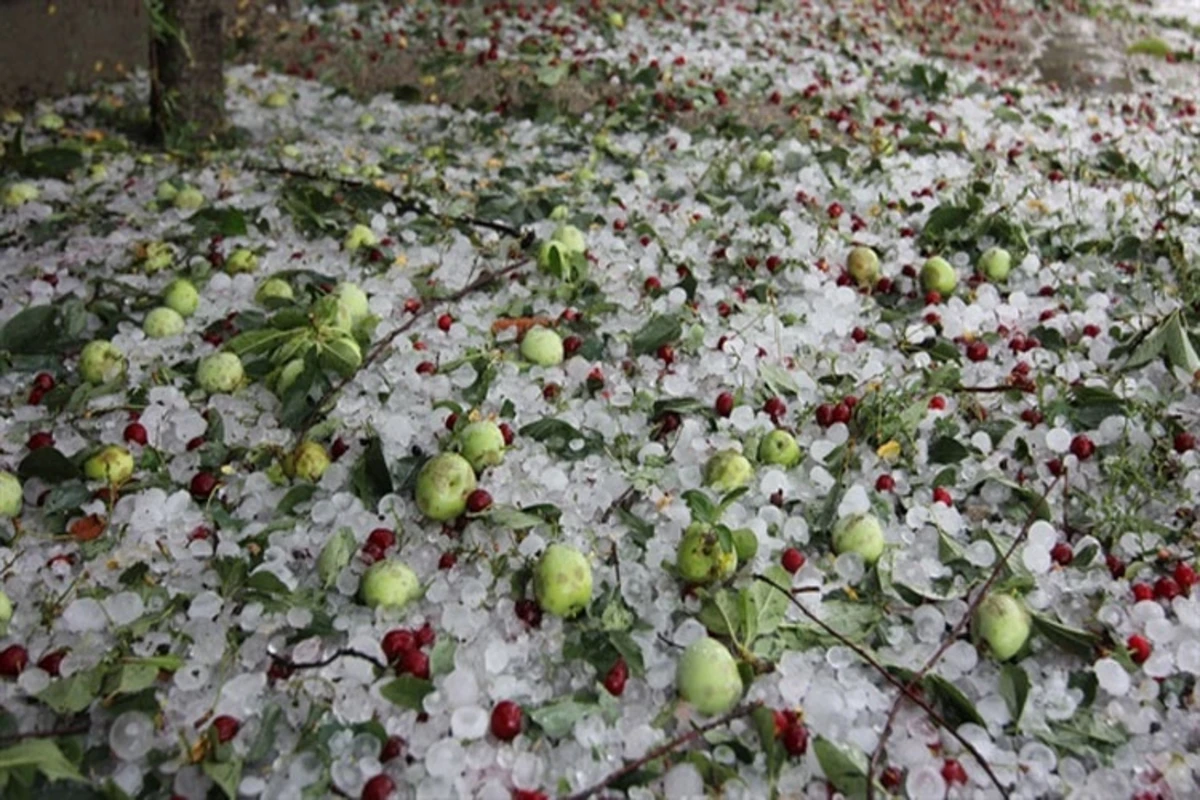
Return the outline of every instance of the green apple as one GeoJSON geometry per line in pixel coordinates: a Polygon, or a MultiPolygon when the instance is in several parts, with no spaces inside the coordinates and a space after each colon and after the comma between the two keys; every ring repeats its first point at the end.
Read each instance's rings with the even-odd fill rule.
{"type": "Polygon", "coordinates": [[[178,188],[168,181],[161,181],[156,188],[155,199],[164,204],[173,202],[179,191],[178,188]]]}
{"type": "Polygon", "coordinates": [[[415,496],[417,507],[423,515],[432,520],[442,522],[457,518],[465,511],[467,497],[477,487],[474,469],[469,462],[458,453],[443,453],[429,459],[421,469],[416,479],[415,496]]]}
{"type": "Polygon", "coordinates": [[[364,112],[359,115],[357,122],[358,127],[363,130],[368,130],[376,125],[377,120],[373,115],[367,112],[364,112]]]}
{"type": "Polygon", "coordinates": [[[775,162],[774,155],[769,151],[763,150],[755,154],[750,163],[750,171],[756,173],[765,174],[770,173],[774,170],[775,162]]]}
{"type": "Polygon", "coordinates": [[[14,610],[13,604],[9,596],[2,590],[0,590],[0,636],[6,635],[9,624],[13,616],[14,610]]]}
{"type": "Polygon", "coordinates": [[[80,353],[79,370],[84,380],[94,385],[99,385],[123,378],[126,368],[126,360],[124,355],[117,347],[107,340],[97,339],[86,344],[80,353]]]}
{"type": "Polygon", "coordinates": [[[878,256],[873,249],[863,246],[857,246],[852,249],[847,258],[847,272],[859,287],[874,287],[880,276],[880,262],[878,256]]]}
{"type": "Polygon", "coordinates": [[[558,617],[572,617],[585,609],[591,600],[593,585],[591,566],[583,553],[569,546],[556,543],[546,547],[535,568],[533,578],[535,597],[543,610],[558,617]]]}
{"type": "Polygon", "coordinates": [[[716,533],[705,526],[693,524],[685,533],[680,542],[677,552],[676,567],[681,578],[691,584],[703,585],[724,580],[729,577],[736,571],[738,564],[738,554],[735,549],[724,550],[716,533]]]}
{"type": "Polygon", "coordinates": [[[352,325],[367,317],[370,313],[368,298],[366,294],[357,284],[350,282],[342,282],[335,288],[334,295],[338,302],[346,310],[352,325]]]}
{"type": "Polygon", "coordinates": [[[748,563],[754,559],[758,553],[759,543],[757,535],[750,527],[732,530],[732,540],[739,563],[748,563]]]}
{"type": "Polygon", "coordinates": [[[283,465],[285,474],[291,477],[311,482],[318,482],[331,463],[327,450],[320,443],[309,440],[304,440],[285,459],[283,465]]]}
{"type": "Polygon", "coordinates": [[[18,516],[21,510],[23,501],[23,493],[22,486],[16,475],[6,471],[0,471],[0,518],[10,518],[18,516]]]}
{"type": "Polygon", "coordinates": [[[267,108],[276,109],[282,108],[288,106],[291,101],[291,97],[287,92],[277,90],[269,93],[262,98],[262,105],[267,108]]]}
{"type": "Polygon", "coordinates": [[[351,252],[355,251],[363,247],[375,247],[379,240],[371,228],[361,224],[355,224],[347,235],[344,241],[344,249],[351,252]]]}
{"type": "Polygon", "coordinates": [[[266,305],[271,301],[294,301],[294,293],[290,284],[282,278],[272,277],[261,284],[256,293],[255,299],[259,304],[266,305]]]}
{"type": "Polygon", "coordinates": [[[202,193],[197,189],[193,187],[185,187],[179,191],[173,200],[173,204],[177,209],[184,210],[195,210],[204,205],[205,199],[202,193]]]}
{"type": "Polygon", "coordinates": [[[395,559],[386,559],[372,564],[363,575],[360,582],[359,595],[363,602],[372,609],[379,607],[401,609],[421,596],[421,585],[414,571],[404,563],[395,559]]]}
{"type": "Polygon", "coordinates": [[[54,112],[46,112],[37,119],[37,124],[39,128],[48,131],[57,131],[62,129],[65,125],[64,119],[58,114],[54,112]]]}
{"type": "Polygon", "coordinates": [[[948,296],[953,292],[957,284],[957,274],[953,266],[945,259],[938,255],[927,260],[922,267],[919,277],[922,288],[927,292],[932,291],[937,292],[943,296],[948,296]]]}
{"type": "Polygon", "coordinates": [[[143,322],[143,329],[147,336],[154,339],[170,338],[181,334],[185,327],[185,321],[181,314],[169,307],[163,306],[152,309],[146,316],[143,322]]]}
{"type": "Polygon", "coordinates": [[[27,182],[18,182],[10,185],[6,188],[4,196],[4,205],[10,208],[16,208],[36,199],[39,195],[39,190],[34,184],[27,182]]]}
{"type": "Polygon", "coordinates": [[[147,274],[154,274],[173,265],[175,258],[174,248],[168,243],[160,241],[154,241],[146,244],[143,250],[141,264],[142,270],[147,274]]]}
{"type": "Polygon", "coordinates": [[[232,252],[225,262],[224,269],[229,274],[251,273],[257,270],[258,264],[258,255],[253,251],[247,248],[238,248],[232,252]]]}
{"type": "Polygon", "coordinates": [[[679,693],[683,700],[693,706],[700,714],[708,716],[726,713],[738,702],[743,692],[743,683],[735,660],[727,648],[717,640],[707,636],[696,640],[686,648],[677,665],[676,681],[679,693]]]}
{"type": "Polygon", "coordinates": [[[166,287],[163,294],[163,302],[165,306],[173,310],[183,317],[189,317],[197,310],[199,302],[199,293],[195,285],[185,278],[177,278],[166,287]]]}
{"type": "Polygon", "coordinates": [[[832,535],[833,547],[836,553],[840,554],[852,552],[859,554],[867,565],[874,564],[882,553],[885,545],[882,525],[874,515],[868,512],[845,516],[835,524],[832,535]]]}
{"type": "Polygon", "coordinates": [[[119,485],[125,483],[132,475],[134,471],[134,459],[128,450],[118,445],[107,445],[91,456],[84,462],[83,467],[84,474],[89,480],[98,481],[103,481],[112,485],[119,485]]]}
{"type": "Polygon", "coordinates": [[[520,353],[527,360],[536,365],[545,367],[559,365],[564,360],[564,350],[562,340],[558,333],[548,328],[542,327],[535,327],[527,331],[521,342],[520,353]]]}
{"type": "Polygon", "coordinates": [[[742,487],[748,484],[753,474],[753,469],[748,459],[738,451],[730,449],[718,452],[711,457],[705,467],[704,475],[706,484],[722,493],[731,491],[742,487]]]}
{"type": "Polygon", "coordinates": [[[801,460],[802,456],[800,448],[792,434],[782,429],[775,429],[766,435],[760,442],[758,450],[758,460],[763,463],[782,466],[786,468],[795,467],[801,460]]]}
{"type": "Polygon", "coordinates": [[[474,470],[478,472],[489,466],[494,466],[502,462],[505,450],[505,441],[503,433],[497,424],[489,420],[482,420],[467,424],[459,433],[460,453],[471,465],[474,470]]]}
{"type": "Polygon", "coordinates": [[[1010,594],[992,593],[987,596],[977,608],[974,621],[977,627],[976,632],[986,642],[993,657],[1000,661],[1005,661],[1017,654],[1024,646],[1031,632],[1031,619],[1027,609],[1022,601],[1010,594]]]}
{"type": "Polygon", "coordinates": [[[232,393],[242,385],[245,377],[244,367],[241,360],[236,354],[229,352],[219,352],[203,358],[199,363],[196,372],[196,380],[201,389],[210,394],[223,393],[232,393]]]}
{"type": "Polygon", "coordinates": [[[1006,250],[999,247],[992,247],[982,254],[977,265],[978,272],[991,282],[1002,282],[1006,280],[1011,270],[1012,262],[1012,255],[1006,250]]]}
{"type": "Polygon", "coordinates": [[[608,21],[611,26],[619,30],[625,28],[625,20],[622,13],[614,11],[609,13],[608,17],[608,21]]]}

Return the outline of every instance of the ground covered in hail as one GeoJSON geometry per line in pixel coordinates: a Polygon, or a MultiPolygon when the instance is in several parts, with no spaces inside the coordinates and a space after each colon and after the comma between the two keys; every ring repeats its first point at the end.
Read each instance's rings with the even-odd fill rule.
{"type": "Polygon", "coordinates": [[[1200,359],[1192,333],[1199,309],[1195,25],[1186,4],[935,3],[524,5],[303,8],[279,72],[245,64],[227,73],[232,134],[220,147],[164,152],[143,145],[145,79],[4,116],[0,225],[0,624],[0,792],[5,798],[404,797],[651,797],[1186,798],[1198,793],[1200,613],[1196,571],[1200,359]],[[1055,30],[1090,30],[1106,46],[1103,72],[1059,80],[1026,68],[1067,52],[1055,30]],[[396,68],[393,91],[365,98],[360,89],[376,69],[396,68]]]}

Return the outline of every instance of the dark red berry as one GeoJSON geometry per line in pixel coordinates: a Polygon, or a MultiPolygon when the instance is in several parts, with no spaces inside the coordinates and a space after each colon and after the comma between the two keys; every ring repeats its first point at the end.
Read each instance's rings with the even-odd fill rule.
{"type": "Polygon", "coordinates": [[[397,736],[390,736],[383,745],[380,752],[379,759],[381,763],[386,763],[402,755],[407,747],[407,743],[404,738],[397,736]]]}
{"type": "Polygon", "coordinates": [[[218,742],[225,743],[233,739],[239,731],[241,723],[238,719],[230,715],[221,715],[212,720],[211,726],[217,735],[218,742]]]}
{"type": "Polygon", "coordinates": [[[660,279],[654,276],[649,276],[643,283],[645,293],[655,293],[661,290],[662,286],[660,279]]]}
{"type": "Polygon", "coordinates": [[[980,362],[986,360],[989,354],[989,350],[987,344],[982,341],[977,340],[970,343],[966,350],[966,355],[969,360],[975,362],[980,362]]]}
{"type": "Polygon", "coordinates": [[[729,417],[735,405],[735,399],[732,393],[728,392],[722,392],[716,399],[714,405],[714,409],[717,414],[722,417],[729,417]]]}
{"type": "Polygon", "coordinates": [[[657,347],[656,356],[667,365],[671,365],[674,361],[675,357],[675,352],[673,347],[668,344],[664,344],[657,347]]]}
{"type": "Polygon", "coordinates": [[[430,675],[429,656],[420,650],[414,649],[403,653],[395,670],[402,675],[406,673],[421,679],[428,679],[430,675]]]}
{"type": "Polygon", "coordinates": [[[772,397],[764,403],[763,410],[766,413],[775,421],[784,416],[787,411],[786,403],[780,397],[772,397]]]}
{"type": "Polygon", "coordinates": [[[395,533],[391,529],[381,528],[374,529],[369,533],[364,546],[373,548],[382,551],[386,551],[395,546],[397,541],[395,533]]]}
{"type": "Polygon", "coordinates": [[[576,335],[570,335],[563,339],[564,356],[570,357],[576,353],[581,347],[583,343],[581,338],[576,335]]]}
{"type": "Polygon", "coordinates": [[[804,725],[797,722],[789,726],[784,732],[782,739],[783,746],[789,755],[793,757],[799,757],[804,755],[807,751],[809,735],[807,729],[804,725]]]}
{"type": "Polygon", "coordinates": [[[454,319],[449,313],[442,313],[437,320],[437,327],[444,332],[448,332],[453,325],[454,319]]]}
{"type": "Polygon", "coordinates": [[[946,401],[944,397],[940,395],[935,395],[928,401],[928,408],[932,410],[944,410],[946,407],[946,401]]]}
{"type": "Polygon", "coordinates": [[[431,623],[427,621],[419,628],[415,632],[417,643],[419,647],[427,647],[433,644],[436,640],[436,632],[431,623]]]}
{"type": "Polygon", "coordinates": [[[514,605],[514,612],[517,617],[522,620],[525,624],[535,628],[539,627],[542,620],[542,610],[539,605],[535,600],[528,598],[523,598],[516,601],[514,605]]]}
{"type": "Polygon", "coordinates": [[[219,484],[217,477],[208,472],[199,472],[194,475],[189,484],[189,490],[193,497],[199,500],[207,500],[216,490],[219,484]]]}
{"type": "Polygon", "coordinates": [[[549,796],[545,793],[539,790],[517,789],[513,789],[511,796],[511,800],[549,800],[549,796]]]}
{"type": "Polygon", "coordinates": [[[815,411],[815,417],[819,426],[823,428],[830,427],[833,423],[834,404],[823,403],[818,405],[815,411]]]}
{"type": "Polygon", "coordinates": [[[1181,454],[1194,449],[1196,445],[1196,440],[1194,435],[1186,431],[1181,431],[1174,436],[1173,443],[1173,447],[1176,452],[1181,454]]]}
{"type": "Polygon", "coordinates": [[[895,479],[889,474],[881,474],[877,479],[875,485],[876,491],[883,492],[889,492],[895,490],[895,479]]]}
{"type": "Polygon", "coordinates": [[[1100,326],[1093,324],[1088,324],[1081,330],[1084,336],[1089,338],[1099,336],[1101,332],[1100,326]]]}
{"type": "Polygon", "coordinates": [[[1058,542],[1052,549],[1050,554],[1053,561],[1063,566],[1069,565],[1074,557],[1073,549],[1070,544],[1063,542],[1058,542]]]}
{"type": "Polygon", "coordinates": [[[1091,457],[1094,451],[1095,447],[1090,438],[1083,434],[1079,434],[1072,439],[1070,445],[1070,452],[1074,455],[1081,461],[1085,461],[1091,457]]]}
{"type": "Polygon", "coordinates": [[[1127,648],[1130,652],[1130,657],[1135,663],[1140,664],[1146,661],[1152,653],[1152,647],[1149,641],[1143,636],[1139,634],[1133,634],[1127,640],[1126,644],[1127,648]]]}
{"type": "Polygon", "coordinates": [[[1157,598],[1168,602],[1181,594],[1181,590],[1179,585],[1173,577],[1165,576],[1158,579],[1154,585],[1154,593],[1157,598]]]}
{"type": "Polygon", "coordinates": [[[1126,567],[1125,563],[1117,556],[1111,553],[1105,556],[1106,566],[1109,570],[1110,574],[1113,579],[1119,579],[1125,575],[1126,567]]]}
{"type": "Polygon", "coordinates": [[[521,707],[513,701],[505,700],[496,704],[492,711],[490,721],[490,730],[495,737],[503,741],[510,741],[520,734],[523,721],[523,713],[521,707]]]}
{"type": "Polygon", "coordinates": [[[903,779],[903,773],[900,768],[893,766],[888,766],[882,773],[880,779],[882,786],[890,791],[895,791],[900,787],[903,779]]]}
{"type": "Polygon", "coordinates": [[[54,677],[59,677],[61,672],[61,664],[68,652],[66,649],[59,649],[46,653],[37,663],[37,667],[54,677]]]}
{"type": "Polygon", "coordinates": [[[381,649],[389,662],[396,662],[407,652],[416,649],[417,645],[415,634],[411,630],[405,629],[393,629],[385,634],[381,641],[381,649]]]}
{"type": "Polygon", "coordinates": [[[498,426],[504,439],[505,445],[510,446],[513,442],[515,438],[515,434],[509,423],[500,423],[498,426]]]}
{"type": "Polygon", "coordinates": [[[933,491],[933,502],[949,506],[953,506],[953,500],[949,491],[944,487],[938,486],[933,491]]]}
{"type": "Polygon", "coordinates": [[[604,677],[603,684],[605,688],[611,695],[619,697],[623,694],[628,677],[628,668],[624,658],[618,658],[616,662],[610,668],[604,677]]]}
{"type": "Polygon", "coordinates": [[[56,443],[51,433],[42,431],[32,434],[26,442],[26,447],[31,451],[37,450],[46,447],[51,447],[56,443]]]}
{"type": "Polygon", "coordinates": [[[33,382],[33,387],[39,389],[43,392],[49,392],[55,387],[56,383],[55,378],[47,372],[41,372],[36,375],[33,382]]]}
{"type": "Polygon", "coordinates": [[[471,513],[481,513],[490,507],[493,503],[493,498],[487,490],[481,489],[474,489],[468,496],[466,502],[467,511],[471,513]]]}
{"type": "MultiPolygon", "coordinates": [[[[1154,599],[1154,587],[1148,583],[1135,583],[1131,588],[1135,602],[1147,601],[1154,599]]],[[[1124,570],[1122,564],[1122,574],[1124,570]]]]}
{"type": "Polygon", "coordinates": [[[866,341],[868,335],[865,329],[861,327],[854,327],[851,332],[851,338],[854,342],[859,343],[866,341]]]}
{"type": "Polygon", "coordinates": [[[1185,562],[1180,562],[1174,567],[1173,574],[1174,579],[1184,593],[1189,592],[1190,588],[1197,583],[1198,577],[1194,568],[1189,564],[1185,562]]]}
{"type": "Polygon", "coordinates": [[[832,419],[833,423],[848,424],[852,416],[851,408],[844,402],[839,402],[833,406],[832,415],[832,419]]]}
{"type": "Polygon", "coordinates": [[[941,772],[943,778],[947,784],[951,785],[958,784],[965,785],[968,781],[968,776],[962,764],[957,759],[945,759],[941,772]]]}
{"type": "Polygon", "coordinates": [[[0,651],[0,677],[18,677],[28,665],[29,659],[26,648],[18,644],[14,644],[0,651]]]}
{"type": "Polygon", "coordinates": [[[438,561],[438,569],[443,571],[453,569],[457,563],[457,555],[451,551],[446,551],[441,554],[438,561]]]}
{"type": "Polygon", "coordinates": [[[434,374],[437,370],[436,365],[430,361],[422,361],[417,365],[416,370],[417,373],[423,375],[429,375],[434,374]]]}
{"type": "Polygon", "coordinates": [[[396,788],[395,782],[389,775],[381,773],[370,778],[363,786],[361,796],[361,800],[387,800],[394,796],[396,788]]]}
{"type": "Polygon", "coordinates": [[[793,574],[800,570],[806,562],[806,558],[802,552],[795,548],[788,548],[783,551],[780,560],[781,566],[788,572],[793,574]]]}

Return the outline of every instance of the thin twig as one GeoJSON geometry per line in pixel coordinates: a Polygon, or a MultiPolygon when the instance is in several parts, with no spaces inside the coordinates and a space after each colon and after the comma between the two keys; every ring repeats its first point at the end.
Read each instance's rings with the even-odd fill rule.
{"type": "MultiPolygon", "coordinates": [[[[414,326],[419,318],[429,313],[433,303],[428,303],[421,306],[409,319],[379,340],[353,373],[343,378],[328,389],[316,403],[298,434],[298,439],[302,440],[307,432],[313,427],[324,412],[324,407],[364,370],[380,358],[390,347],[395,340],[414,326]]],[[[465,286],[449,295],[435,300],[441,302],[455,302],[470,294],[523,267],[529,263],[529,258],[523,258],[499,270],[494,271],[486,270],[465,286]]]]}
{"type": "Polygon", "coordinates": [[[675,751],[712,730],[724,726],[737,719],[747,716],[761,706],[762,702],[754,702],[737,707],[702,726],[698,726],[651,750],[640,758],[628,762],[620,768],[610,773],[593,785],[572,794],[565,796],[562,800],[585,800],[598,793],[614,782],[640,769],[646,765],[675,751]]]}
{"type": "MultiPolygon", "coordinates": [[[[781,593],[811,621],[831,636],[853,651],[888,682],[894,686],[926,712],[930,719],[956,739],[978,762],[1006,800],[1009,796],[1004,786],[981,753],[920,696],[916,692],[912,683],[906,683],[893,675],[867,651],[829,625],[792,596],[791,591],[765,575],[755,573],[754,578],[771,586],[781,593]]],[[[873,779],[871,770],[868,774],[868,797],[872,794],[873,779]]]]}
{"type": "Polygon", "coordinates": [[[384,670],[388,669],[388,665],[371,655],[351,648],[339,648],[325,658],[311,662],[296,662],[287,656],[268,651],[267,655],[273,661],[282,665],[288,669],[294,671],[323,668],[344,657],[357,658],[368,662],[380,669],[384,670]]]}
{"type": "Polygon", "coordinates": [[[958,386],[953,389],[954,392],[969,393],[1000,393],[1011,392],[1034,393],[1037,389],[1031,385],[1013,384],[1002,384],[998,385],[976,386],[958,386]]]}
{"type": "MultiPolygon", "coordinates": [[[[873,775],[879,765],[887,742],[890,737],[896,716],[909,689],[919,684],[966,628],[977,609],[1007,565],[1009,559],[1026,538],[1030,529],[1037,518],[1037,509],[1053,490],[1057,482],[1057,477],[1043,493],[1037,503],[1033,504],[1021,530],[1008,549],[1003,553],[955,626],[949,636],[945,637],[937,649],[907,683],[904,693],[897,697],[890,708],[884,727],[870,760],[868,775],[873,775]]],[[[868,781],[867,800],[873,800],[873,784],[868,781]]],[[[995,783],[995,778],[986,764],[983,765],[995,783]]],[[[980,760],[979,756],[972,750],[973,756],[980,760]]],[[[997,784],[1003,794],[1004,789],[997,784]]]]}
{"type": "Polygon", "coordinates": [[[0,735],[0,742],[14,742],[32,739],[40,739],[83,734],[88,733],[91,728],[91,721],[83,721],[67,726],[40,731],[21,732],[0,735]]]}

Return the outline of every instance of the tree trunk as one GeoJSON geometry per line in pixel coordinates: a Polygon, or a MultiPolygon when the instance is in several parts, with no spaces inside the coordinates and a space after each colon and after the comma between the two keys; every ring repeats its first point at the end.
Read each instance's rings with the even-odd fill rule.
{"type": "Polygon", "coordinates": [[[151,80],[151,117],[155,134],[163,141],[171,142],[183,139],[209,138],[222,132],[225,126],[225,90],[223,70],[223,20],[220,0],[158,0],[149,4],[162,13],[151,12],[150,76],[151,80]]]}

